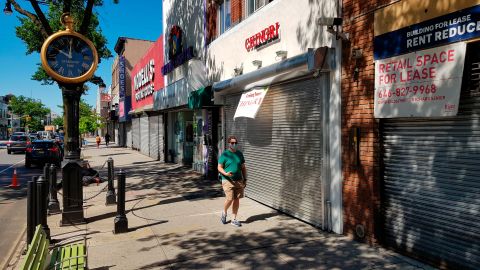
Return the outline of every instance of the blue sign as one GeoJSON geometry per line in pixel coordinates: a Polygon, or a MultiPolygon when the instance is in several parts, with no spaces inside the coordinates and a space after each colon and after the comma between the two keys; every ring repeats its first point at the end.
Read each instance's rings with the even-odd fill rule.
{"type": "Polygon", "coordinates": [[[182,52],[173,57],[168,63],[161,68],[162,74],[165,75],[171,72],[177,67],[192,59],[194,56],[194,51],[192,46],[190,46],[182,52]]]}
{"type": "Polygon", "coordinates": [[[461,10],[416,24],[391,32],[376,36],[374,40],[374,60],[389,58],[394,56],[416,51],[469,39],[480,37],[480,5],[461,10]]]}
{"type": "Polygon", "coordinates": [[[125,57],[120,55],[118,68],[119,70],[119,97],[121,98],[125,97],[126,93],[126,76],[125,61],[125,57]]]}

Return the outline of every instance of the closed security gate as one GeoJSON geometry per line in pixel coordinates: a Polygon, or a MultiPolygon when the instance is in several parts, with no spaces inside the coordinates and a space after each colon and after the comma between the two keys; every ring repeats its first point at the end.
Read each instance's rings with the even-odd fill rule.
{"type": "Polygon", "coordinates": [[[318,79],[309,79],[270,87],[255,119],[244,118],[244,117],[233,119],[241,95],[227,96],[225,108],[226,138],[231,135],[237,136],[240,149],[244,154],[246,161],[248,180],[246,196],[319,227],[323,227],[323,180],[322,157],[324,153],[323,141],[324,123],[322,90],[318,79]]]}
{"type": "Polygon", "coordinates": [[[132,118],[132,148],[136,150],[139,150],[140,146],[140,118],[136,117],[134,118],[132,118]]]}
{"type": "Polygon", "coordinates": [[[439,264],[446,265],[450,268],[473,269],[480,269],[480,89],[480,57],[469,54],[465,68],[459,111],[457,117],[414,119],[391,119],[383,121],[382,136],[384,151],[384,188],[385,198],[384,205],[386,241],[389,245],[439,264]]]}
{"type": "Polygon", "coordinates": [[[140,152],[145,155],[149,156],[149,131],[150,133],[149,126],[149,118],[147,115],[143,115],[140,119],[140,152]]]}
{"type": "Polygon", "coordinates": [[[159,140],[158,138],[159,134],[159,115],[149,116],[149,124],[150,128],[149,139],[150,144],[149,145],[149,156],[153,158],[154,159],[158,159],[159,157],[159,144],[158,146],[159,140]]]}
{"type": "Polygon", "coordinates": [[[132,135],[133,137],[132,130],[132,122],[125,122],[126,135],[126,139],[125,146],[128,147],[133,147],[132,144],[132,135]]]}

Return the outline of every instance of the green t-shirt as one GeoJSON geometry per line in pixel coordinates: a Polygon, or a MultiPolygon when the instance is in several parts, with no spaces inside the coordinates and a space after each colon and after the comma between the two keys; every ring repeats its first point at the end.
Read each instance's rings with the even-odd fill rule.
{"type": "Polygon", "coordinates": [[[242,180],[242,173],[241,168],[245,161],[244,157],[242,152],[237,150],[238,151],[233,152],[229,150],[225,150],[220,157],[218,163],[223,165],[223,167],[226,173],[230,172],[234,173],[232,177],[228,177],[222,174],[220,174],[222,178],[222,181],[227,180],[235,181],[240,180],[242,180]]]}

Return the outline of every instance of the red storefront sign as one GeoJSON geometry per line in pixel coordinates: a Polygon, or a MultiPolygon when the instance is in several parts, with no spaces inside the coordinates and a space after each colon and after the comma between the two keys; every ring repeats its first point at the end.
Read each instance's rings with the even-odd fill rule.
{"type": "Polygon", "coordinates": [[[267,27],[261,31],[253,35],[245,40],[245,47],[248,52],[256,48],[258,48],[269,43],[279,38],[279,30],[280,26],[279,22],[275,22],[277,23],[271,25],[267,27]]]}
{"type": "Polygon", "coordinates": [[[150,48],[143,58],[142,57],[132,70],[131,76],[132,80],[132,94],[131,96],[132,110],[140,109],[149,105],[153,105],[154,99],[154,92],[164,88],[164,83],[163,76],[160,70],[164,63],[163,54],[163,34],[157,40],[150,48]]]}

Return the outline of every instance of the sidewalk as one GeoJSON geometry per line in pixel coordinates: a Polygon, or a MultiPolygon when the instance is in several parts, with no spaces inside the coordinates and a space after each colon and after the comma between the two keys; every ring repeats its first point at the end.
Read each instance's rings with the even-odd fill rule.
{"type": "MultiPolygon", "coordinates": [[[[84,198],[94,197],[84,204],[87,224],[74,226],[59,227],[60,215],[49,216],[48,221],[52,238],[57,243],[67,243],[85,239],[87,243],[89,269],[355,269],[434,269],[415,261],[381,248],[374,248],[350,240],[346,237],[323,232],[247,198],[241,201],[239,217],[243,224],[241,228],[220,224],[220,216],[223,200],[220,184],[216,181],[203,180],[201,176],[188,168],[172,164],[163,164],[129,149],[114,147],[97,149],[92,142],[82,150],[84,158],[89,160],[92,166],[99,168],[111,156],[114,160],[116,171],[123,169],[127,174],[126,206],[129,229],[128,233],[116,235],[112,233],[117,206],[105,206],[105,192],[98,193],[105,187],[106,183],[84,187],[84,198]]],[[[105,167],[100,174],[106,176],[105,167]]],[[[23,258],[17,254],[17,262],[23,258]]]]}

